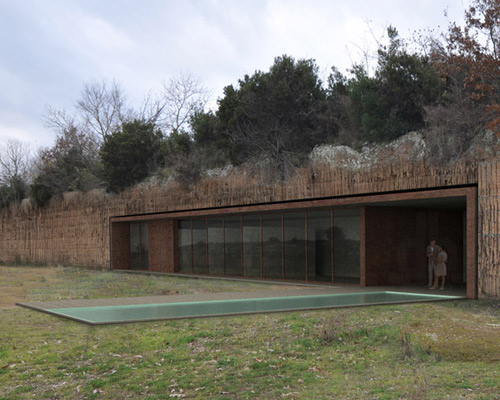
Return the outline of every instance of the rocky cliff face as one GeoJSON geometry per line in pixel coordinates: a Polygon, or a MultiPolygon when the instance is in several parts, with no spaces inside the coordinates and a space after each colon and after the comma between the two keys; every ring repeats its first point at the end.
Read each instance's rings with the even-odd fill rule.
{"type": "Polygon", "coordinates": [[[455,142],[450,138],[442,138],[438,141],[421,132],[411,132],[390,143],[363,146],[359,151],[347,146],[323,145],[315,147],[310,155],[310,160],[313,165],[319,163],[327,164],[334,168],[344,168],[354,170],[369,168],[374,165],[387,163],[429,161],[436,164],[444,164],[452,162],[464,161],[475,162],[492,160],[497,158],[500,153],[500,138],[490,130],[475,137],[468,145],[466,150],[457,158],[446,159],[440,158],[440,154],[450,154],[446,147],[453,147],[455,142]]]}
{"type": "Polygon", "coordinates": [[[411,161],[418,161],[422,160],[426,157],[427,153],[426,143],[423,134],[416,132],[411,132],[390,143],[374,145],[365,145],[359,151],[346,146],[323,145],[315,147],[310,155],[311,164],[321,163],[325,163],[333,167],[353,169],[363,169],[382,162],[411,161]]]}

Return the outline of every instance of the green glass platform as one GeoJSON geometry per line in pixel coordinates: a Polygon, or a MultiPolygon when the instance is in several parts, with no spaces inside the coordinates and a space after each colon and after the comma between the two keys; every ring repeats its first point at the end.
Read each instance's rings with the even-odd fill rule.
{"type": "Polygon", "coordinates": [[[207,317],[259,313],[303,310],[355,306],[418,302],[461,299],[463,297],[383,291],[384,292],[375,292],[297,296],[274,297],[190,302],[153,304],[118,305],[108,306],[41,309],[41,311],[92,325],[97,325],[172,319],[207,317]]]}

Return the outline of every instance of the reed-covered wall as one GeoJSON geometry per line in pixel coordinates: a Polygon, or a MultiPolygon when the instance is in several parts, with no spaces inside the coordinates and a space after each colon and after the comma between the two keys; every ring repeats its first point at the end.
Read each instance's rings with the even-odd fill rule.
{"type": "Polygon", "coordinates": [[[79,193],[68,193],[61,199],[54,199],[49,206],[41,209],[33,207],[26,202],[0,211],[0,261],[6,263],[17,262],[44,263],[103,268],[109,267],[109,216],[116,216],[234,205],[241,205],[288,200],[387,192],[477,184],[479,189],[478,214],[479,296],[500,296],[500,248],[499,218],[500,174],[498,163],[462,163],[447,167],[437,167],[423,162],[415,163],[394,163],[387,165],[378,165],[366,170],[333,169],[325,164],[299,170],[286,184],[267,184],[258,176],[249,176],[242,172],[235,172],[223,178],[207,178],[188,190],[175,184],[161,185],[141,185],[117,195],[99,192],[79,193]]]}
{"type": "Polygon", "coordinates": [[[480,165],[478,172],[478,292],[480,297],[485,296],[500,297],[500,167],[499,163],[485,163],[480,165]]]}

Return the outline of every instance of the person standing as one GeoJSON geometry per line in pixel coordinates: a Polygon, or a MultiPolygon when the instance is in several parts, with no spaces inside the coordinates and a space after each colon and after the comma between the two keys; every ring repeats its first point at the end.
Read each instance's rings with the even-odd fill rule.
{"type": "Polygon", "coordinates": [[[441,249],[440,247],[436,245],[435,241],[434,239],[430,241],[430,245],[428,246],[427,246],[428,268],[428,286],[430,289],[433,285],[433,280],[435,273],[437,263],[437,259],[440,251],[441,249]]]}
{"type": "Polygon", "coordinates": [[[438,255],[437,260],[435,274],[435,278],[433,287],[430,289],[436,289],[439,283],[439,277],[443,278],[442,279],[442,283],[440,289],[444,289],[444,286],[447,272],[447,268],[446,264],[448,256],[445,250],[445,246],[442,246],[442,248],[438,255]]]}

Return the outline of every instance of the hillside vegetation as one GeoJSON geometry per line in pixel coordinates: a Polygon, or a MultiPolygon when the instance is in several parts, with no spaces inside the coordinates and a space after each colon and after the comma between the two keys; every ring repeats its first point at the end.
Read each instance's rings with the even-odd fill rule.
{"type": "Polygon", "coordinates": [[[463,27],[452,22],[445,33],[424,32],[407,39],[401,38],[394,27],[388,27],[385,42],[378,45],[376,68],[372,71],[362,64],[355,64],[344,74],[333,66],[324,82],[319,75],[320,68],[313,59],[296,59],[289,55],[277,56],[268,71],[256,71],[225,87],[213,110],[207,109],[209,91],[192,75],[183,75],[163,86],[162,90],[148,96],[138,110],[130,107],[122,88],[114,82],[94,81],[85,84],[73,112],[48,108],[44,116],[45,124],[57,130],[58,135],[53,147],[43,149],[28,163],[26,151],[16,142],[8,143],[3,150],[0,174],[0,207],[6,207],[29,196],[34,205],[42,207],[53,197],[67,192],[100,189],[118,192],[144,181],[175,181],[188,187],[217,169],[226,171],[241,167],[248,171],[266,169],[269,183],[287,181],[298,168],[321,159],[335,167],[351,168],[401,155],[409,161],[422,160],[442,165],[462,160],[485,160],[497,155],[500,118],[500,2],[493,0],[474,0],[466,12],[463,27]]]}

